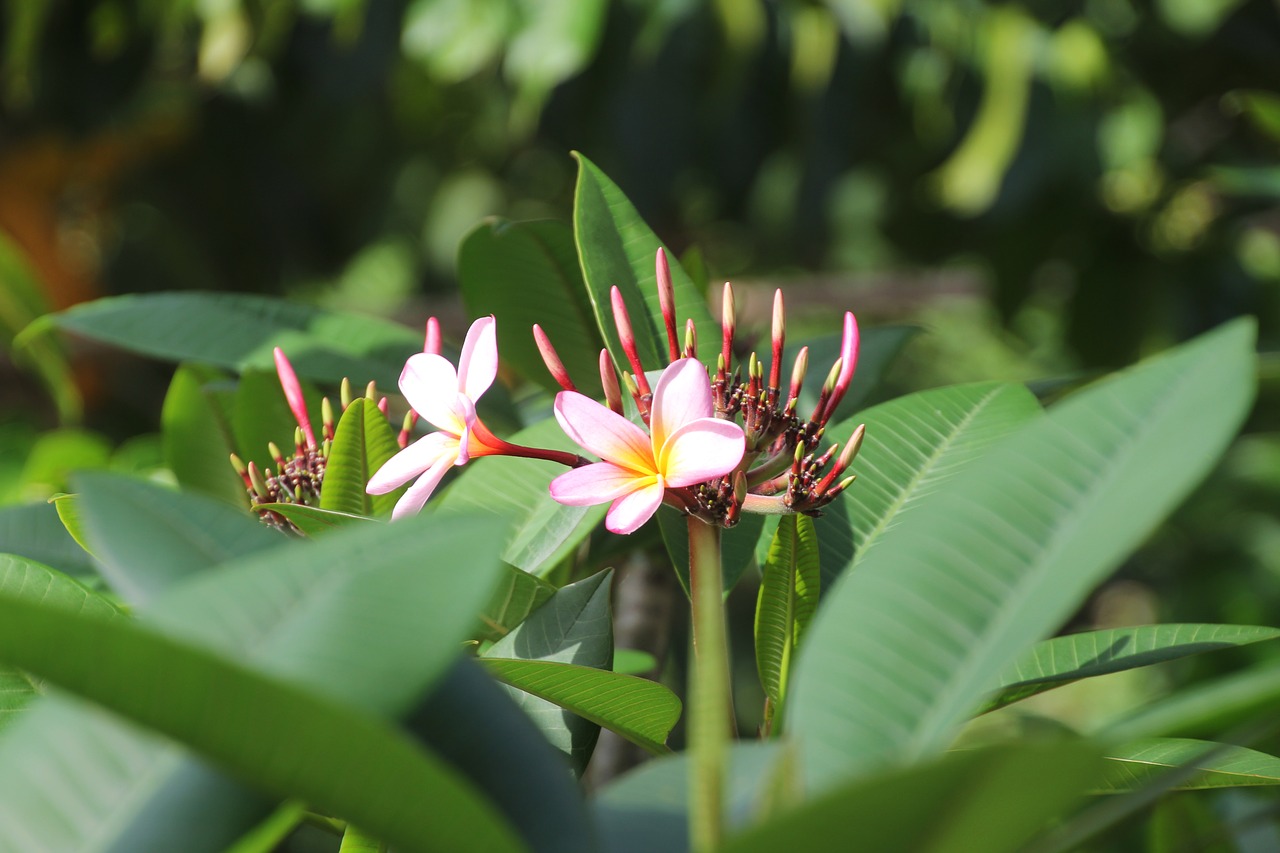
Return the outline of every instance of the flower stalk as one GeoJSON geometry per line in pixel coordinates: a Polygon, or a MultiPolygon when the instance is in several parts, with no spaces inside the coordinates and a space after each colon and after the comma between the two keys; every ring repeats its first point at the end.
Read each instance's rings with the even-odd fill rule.
{"type": "Polygon", "coordinates": [[[725,778],[733,717],[729,659],[722,589],[721,528],[690,515],[688,521],[690,587],[694,655],[690,685],[689,734],[691,766],[690,793],[690,841],[692,850],[701,853],[719,848],[723,835],[723,813],[725,778]]]}

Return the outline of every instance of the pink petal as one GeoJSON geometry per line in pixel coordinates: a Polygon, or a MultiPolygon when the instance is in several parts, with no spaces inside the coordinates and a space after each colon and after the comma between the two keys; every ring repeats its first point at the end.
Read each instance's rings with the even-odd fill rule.
{"type": "Polygon", "coordinates": [[[653,473],[656,469],[650,438],[641,428],[597,402],[577,392],[563,391],[557,394],[554,410],[555,416],[567,435],[585,449],[618,466],[640,472],[653,473]]]}
{"type": "Polygon", "coordinates": [[[406,363],[399,380],[400,390],[415,411],[437,428],[460,435],[466,423],[466,409],[459,403],[458,378],[453,365],[440,355],[420,353],[410,357],[406,363]]]}
{"type": "Polygon", "coordinates": [[[436,432],[423,437],[397,453],[375,472],[366,487],[367,494],[384,494],[397,488],[443,461],[448,465],[453,465],[458,453],[458,440],[449,434],[436,432]]]}
{"type": "Polygon", "coordinates": [[[659,468],[670,487],[684,487],[721,477],[734,469],[742,459],[745,448],[745,437],[742,429],[735,423],[715,418],[703,418],[687,423],[670,435],[659,456],[659,468]]]}
{"type": "Polygon", "coordinates": [[[663,370],[654,391],[650,421],[653,448],[658,449],[683,425],[696,419],[711,417],[714,413],[710,384],[705,368],[697,359],[685,358],[676,361],[663,370]]]}
{"type": "Polygon", "coordinates": [[[600,462],[571,470],[553,479],[549,487],[552,498],[562,504],[573,506],[586,506],[609,502],[634,490],[645,481],[632,472],[607,462],[600,462]]]}
{"type": "Polygon", "coordinates": [[[860,340],[859,331],[855,316],[852,312],[845,312],[841,352],[842,366],[836,382],[836,388],[847,389],[855,371],[858,357],[860,340]]]}
{"type": "Polygon", "coordinates": [[[492,384],[496,376],[499,362],[496,338],[496,319],[491,315],[476,320],[469,329],[461,353],[458,369],[458,389],[473,401],[477,400],[492,384]]]}
{"type": "Polygon", "coordinates": [[[308,447],[312,448],[316,447],[315,435],[309,419],[305,399],[300,383],[292,366],[281,348],[275,347],[273,353],[277,372],[288,404],[298,424],[306,438],[308,447]]]}
{"type": "Polygon", "coordinates": [[[398,501],[392,512],[392,521],[419,512],[451,465],[448,457],[443,457],[428,469],[405,493],[398,501]]]}
{"type": "Polygon", "coordinates": [[[606,528],[612,532],[620,534],[631,534],[651,518],[661,504],[665,489],[661,478],[655,478],[653,483],[615,500],[606,515],[606,528]]]}

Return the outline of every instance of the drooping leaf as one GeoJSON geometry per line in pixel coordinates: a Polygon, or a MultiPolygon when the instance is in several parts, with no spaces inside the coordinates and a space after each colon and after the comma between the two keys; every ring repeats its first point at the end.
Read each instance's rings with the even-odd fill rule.
{"type": "Polygon", "coordinates": [[[482,620],[485,631],[481,639],[496,641],[507,635],[557,592],[556,587],[536,576],[510,565],[482,615],[482,620]]]}
{"type": "Polygon", "coordinates": [[[548,661],[510,660],[487,656],[482,660],[489,673],[503,683],[563,708],[592,723],[609,729],[656,755],[667,754],[666,739],[680,715],[681,701],[666,687],[649,680],[590,667],[548,661]]]}
{"type": "Polygon", "coordinates": [[[60,493],[51,497],[49,503],[53,505],[58,518],[68,536],[87,554],[94,557],[91,546],[85,532],[83,516],[77,495],[60,493]]]}
{"type": "MultiPolygon", "coordinates": [[[[736,526],[722,531],[721,537],[723,582],[726,591],[732,589],[755,557],[757,543],[766,524],[765,516],[754,514],[744,514],[736,526]]],[[[687,595],[689,595],[689,554],[687,516],[669,507],[663,506],[656,515],[661,533],[678,580],[687,595]]]]}
{"type": "Polygon", "coordinates": [[[174,582],[234,558],[279,545],[283,539],[257,522],[246,512],[200,494],[185,494],[145,481],[102,472],[83,472],[74,478],[80,493],[74,500],[84,526],[84,533],[106,579],[121,596],[134,604],[144,602],[174,582]]]}
{"type": "Polygon", "coordinates": [[[406,721],[405,725],[482,791],[520,833],[534,853],[594,853],[598,848],[592,833],[580,787],[566,768],[565,757],[542,737],[529,717],[512,702],[506,691],[469,658],[458,661],[406,721]]]}
{"type": "Polygon", "coordinates": [[[757,667],[762,686],[775,714],[783,705],[791,662],[818,604],[820,576],[818,545],[813,520],[806,516],[788,515],[780,519],[762,574],[755,615],[755,643],[757,667]]]}
{"type": "Polygon", "coordinates": [[[1021,651],[1057,628],[1102,577],[1204,476],[1237,429],[1253,399],[1253,325],[1240,320],[1071,396],[1022,429],[901,514],[841,580],[819,613],[798,662],[788,725],[801,744],[805,770],[818,787],[939,752],[1021,651]]]}
{"type": "Polygon", "coordinates": [[[854,562],[863,558],[901,514],[910,511],[919,499],[935,491],[1015,429],[1042,412],[1034,397],[1022,386],[996,383],[976,383],[919,392],[875,406],[826,431],[831,440],[846,442],[858,424],[867,424],[865,440],[850,469],[859,477],[841,498],[828,507],[816,527],[820,544],[823,590],[829,591],[836,578],[854,562]]]}
{"type": "Polygon", "coordinates": [[[22,600],[0,596],[0,656],[63,687],[192,746],[266,792],[284,797],[295,796],[361,824],[405,850],[520,851],[521,845],[504,820],[449,766],[375,717],[284,680],[272,678],[215,653],[128,621],[87,618],[22,600]],[[403,808],[403,797],[414,790],[432,796],[433,810],[403,808]],[[217,714],[208,713],[209,697],[217,697],[217,714]]]}
{"type": "MultiPolygon", "coordinates": [[[[533,612],[516,628],[484,652],[486,658],[559,662],[605,670],[612,669],[613,631],[610,607],[612,571],[605,571],[559,590],[544,604],[533,612]]],[[[569,756],[578,774],[584,770],[599,733],[598,725],[547,700],[513,688],[507,688],[514,701],[529,714],[552,745],[569,756]]]]}
{"type": "MultiPolygon", "coordinates": [[[[445,527],[420,517],[389,525],[371,523],[327,535],[323,552],[307,541],[247,557],[192,579],[148,602],[143,613],[151,625],[184,642],[195,642],[242,664],[279,674],[312,691],[386,715],[403,714],[455,656],[495,578],[502,520],[457,516],[445,527]],[[345,676],[333,678],[336,665],[345,676]]],[[[0,738],[0,765],[13,770],[0,776],[0,838],[26,839],[17,848],[74,852],[182,848],[185,853],[218,853],[275,806],[167,741],[62,695],[50,695],[13,726],[13,737],[0,738]],[[24,780],[38,777],[50,780],[48,786],[30,786],[24,780]]],[[[253,747],[256,729],[250,725],[237,735],[253,747]]],[[[128,692],[135,685],[126,679],[114,688],[128,692]]],[[[258,743],[264,756],[271,745],[258,743]]]]}
{"type": "Polygon", "coordinates": [[[1106,771],[1098,787],[1100,792],[1113,793],[1140,790],[1173,768],[1188,767],[1197,771],[1192,777],[1176,786],[1175,790],[1200,790],[1213,788],[1280,785],[1280,758],[1241,746],[1180,738],[1149,738],[1108,748],[1106,752],[1106,771]]]}
{"type": "Polygon", "coordinates": [[[458,275],[463,298],[470,316],[496,314],[499,349],[504,361],[528,379],[555,393],[561,389],[543,363],[530,329],[536,323],[546,332],[578,389],[592,397],[601,395],[597,355],[603,345],[583,281],[571,227],[555,221],[517,222],[493,218],[478,225],[464,240],[459,248],[458,275]]]}
{"type": "Polygon", "coordinates": [[[804,850],[839,852],[851,849],[851,838],[856,838],[856,848],[886,853],[913,853],[920,850],[995,853],[1020,850],[1037,832],[1083,797],[1100,768],[1100,749],[1085,742],[1031,743],[952,753],[937,761],[880,774],[837,787],[773,819],[744,831],[724,846],[725,853],[762,853],[787,849],[803,838],[804,850]]]}
{"type": "MultiPolygon", "coordinates": [[[[586,286],[602,335],[618,369],[633,372],[622,350],[612,315],[610,288],[618,287],[627,307],[636,340],[638,354],[646,371],[657,369],[668,362],[668,344],[656,288],[655,253],[662,244],[616,185],[584,155],[574,152],[579,168],[574,204],[574,232],[586,286]]],[[[719,324],[712,320],[704,298],[668,249],[667,253],[675,294],[676,330],[682,342],[686,318],[694,321],[698,338],[708,353],[721,334],[719,324]]]]}
{"type": "Polygon", "coordinates": [[[1256,626],[1208,624],[1163,624],[1084,632],[1042,641],[1002,674],[1000,690],[983,706],[984,713],[1050,689],[1081,679],[1148,665],[1215,650],[1233,647],[1280,637],[1280,629],[1256,626]]]}
{"type": "Polygon", "coordinates": [[[147,356],[166,360],[199,362],[240,372],[250,368],[273,371],[273,346],[284,348],[299,376],[334,383],[348,376],[358,385],[373,379],[384,387],[393,388],[407,355],[421,349],[420,334],[398,324],[349,312],[334,312],[261,295],[196,292],[133,294],[99,299],[44,317],[21,334],[24,343],[51,327],[147,356]]]}
{"type": "Polygon", "coordinates": [[[224,379],[222,372],[203,365],[183,364],[175,372],[166,394],[161,416],[162,451],[165,464],[184,488],[201,491],[235,506],[243,507],[248,504],[244,483],[229,463],[228,456],[233,450],[231,428],[223,408],[217,404],[209,386],[224,379]]]}
{"type": "Polygon", "coordinates": [[[403,492],[403,488],[381,495],[370,495],[364,490],[371,476],[399,451],[396,435],[385,416],[373,401],[357,397],[345,410],[335,430],[332,446],[326,464],[320,504],[321,509],[356,515],[388,515],[403,492]]]}
{"type": "Polygon", "coordinates": [[[43,502],[0,508],[0,553],[18,554],[70,574],[83,575],[93,570],[91,558],[66,529],[55,506],[43,502]]]}
{"type": "MultiPolygon", "coordinates": [[[[552,462],[514,457],[486,457],[470,461],[455,482],[428,503],[427,508],[438,512],[459,509],[500,514],[509,519],[510,525],[503,553],[504,561],[532,573],[542,574],[572,552],[603,519],[607,506],[573,507],[558,504],[550,497],[549,482],[567,468],[552,462]]],[[[510,436],[508,440],[521,445],[576,452],[580,450],[564,433],[554,419],[546,419],[510,436]]]]}

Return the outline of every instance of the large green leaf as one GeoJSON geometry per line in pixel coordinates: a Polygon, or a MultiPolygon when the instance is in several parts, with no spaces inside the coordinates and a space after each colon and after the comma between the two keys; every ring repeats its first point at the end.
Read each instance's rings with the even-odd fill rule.
{"type": "MultiPolygon", "coordinates": [[[[485,652],[485,657],[567,663],[604,670],[612,670],[613,630],[610,607],[612,571],[605,571],[559,590],[514,629],[485,652]]],[[[568,756],[579,774],[585,769],[599,733],[598,725],[545,699],[517,689],[509,689],[510,695],[530,716],[550,742],[568,756]]]]}
{"type": "Polygon", "coordinates": [[[800,656],[790,706],[789,729],[801,743],[805,770],[819,786],[939,752],[1024,649],[1057,628],[1090,591],[1207,472],[1242,422],[1253,398],[1253,323],[1240,320],[1078,393],[1023,428],[939,488],[919,497],[910,511],[901,513],[841,580],[818,615],[800,656]]]}
{"type": "Polygon", "coordinates": [[[103,472],[82,472],[73,479],[81,494],[74,499],[85,534],[103,574],[116,592],[134,604],[143,602],[176,581],[237,557],[282,544],[284,538],[261,525],[249,513],[200,494],[185,494],[145,481],[103,472]]]}
{"type": "Polygon", "coordinates": [[[86,574],[93,570],[91,558],[74,539],[60,520],[56,508],[48,503],[43,503],[20,505],[0,508],[0,553],[12,553],[21,555],[71,574],[86,574]]]}
{"type": "Polygon", "coordinates": [[[1266,627],[1212,624],[1163,624],[1084,632],[1042,641],[1002,674],[1000,689],[984,706],[983,711],[993,710],[1047,690],[1081,679],[1153,664],[1214,650],[1233,647],[1280,637],[1280,629],[1266,627]]]}
{"type": "MultiPolygon", "coordinates": [[[[307,541],[247,557],[190,580],[148,602],[144,612],[153,625],[179,639],[196,641],[233,660],[280,674],[316,692],[384,714],[403,714],[456,654],[484,600],[499,565],[496,556],[502,520],[458,516],[447,527],[420,516],[389,525],[370,523],[326,535],[323,552],[307,541]]],[[[48,696],[23,716],[0,742],[0,766],[18,769],[0,776],[0,829],[30,841],[17,849],[75,851],[170,849],[219,851],[265,815],[272,805],[204,766],[173,744],[63,696],[48,696]],[[48,786],[32,787],[23,779],[49,778],[48,786]]],[[[250,727],[246,742],[256,743],[250,727]]]]}
{"type": "MultiPolygon", "coordinates": [[[[244,483],[229,463],[228,456],[233,450],[230,425],[222,408],[217,403],[209,388],[210,384],[224,380],[221,372],[203,365],[183,364],[175,371],[166,394],[161,416],[162,434],[162,450],[165,464],[184,488],[199,490],[235,506],[245,506],[248,502],[244,483]]],[[[258,451],[265,453],[265,446],[258,451]]]]}
{"type": "Polygon", "coordinates": [[[667,688],[653,681],[594,668],[550,661],[510,660],[487,656],[482,660],[489,673],[502,682],[565,709],[598,726],[604,726],[656,755],[667,754],[666,739],[680,716],[681,701],[667,688]]]}
{"type": "Polygon", "coordinates": [[[779,711],[784,701],[792,658],[817,606],[820,580],[818,545],[813,520],[805,516],[791,515],[781,517],[762,571],[762,578],[757,600],[754,631],[757,668],[763,688],[775,714],[779,711]]]}
{"type": "Polygon", "coordinates": [[[1194,790],[1230,787],[1280,785],[1280,758],[1241,746],[1178,738],[1149,738],[1109,748],[1106,752],[1106,771],[1098,787],[1101,792],[1114,793],[1141,790],[1173,768],[1195,768],[1195,775],[1176,786],[1176,790],[1194,790]]]}
{"type": "Polygon", "coordinates": [[[555,393],[561,389],[543,363],[530,329],[536,323],[547,333],[578,389],[595,398],[602,392],[597,357],[603,345],[583,281],[571,227],[555,221],[518,222],[492,218],[478,225],[464,240],[459,248],[458,273],[463,299],[471,316],[496,314],[498,343],[504,361],[526,378],[555,393]]]}
{"type": "MultiPolygon", "coordinates": [[[[766,525],[766,516],[754,514],[742,515],[736,526],[722,531],[721,536],[723,585],[726,591],[733,588],[754,559],[758,542],[766,525]]],[[[689,595],[689,565],[688,516],[664,504],[656,515],[663,540],[677,577],[685,594],[689,595]]]]}
{"type": "MultiPolygon", "coordinates": [[[[506,562],[532,573],[544,573],[570,554],[602,520],[607,506],[571,507],[557,503],[550,497],[549,482],[567,468],[552,462],[516,457],[487,457],[469,461],[460,477],[440,495],[428,503],[428,509],[438,512],[461,509],[499,514],[510,520],[503,555],[506,562]]],[[[554,419],[548,418],[517,433],[508,439],[516,444],[576,452],[581,451],[564,433],[554,419]]]]}
{"type": "Polygon", "coordinates": [[[386,417],[372,400],[357,398],[351,402],[338,423],[325,469],[320,505],[321,509],[358,515],[389,515],[404,488],[381,495],[370,495],[364,490],[373,473],[399,451],[396,435],[386,417]]]}
{"type": "Polygon", "coordinates": [[[504,576],[482,615],[484,630],[483,639],[496,641],[507,635],[532,613],[556,593],[556,587],[536,576],[509,565],[504,576]]]}
{"type": "MultiPolygon", "coordinates": [[[[579,168],[574,205],[574,232],[587,290],[606,344],[618,369],[632,371],[621,348],[613,317],[610,294],[611,288],[617,286],[626,304],[634,332],[638,353],[646,372],[657,369],[668,362],[668,344],[656,286],[655,253],[662,244],[618,187],[584,155],[575,153],[579,168]]],[[[686,318],[693,318],[703,358],[716,352],[721,335],[720,324],[711,318],[705,299],[668,249],[667,253],[674,287],[678,334],[682,342],[686,318]]]]}
{"type": "Polygon", "coordinates": [[[862,559],[891,525],[898,523],[899,515],[910,511],[919,499],[939,489],[967,465],[982,456],[994,444],[1042,412],[1034,397],[1023,386],[995,383],[977,383],[923,391],[864,410],[858,416],[826,430],[829,439],[845,442],[858,424],[866,423],[868,432],[851,469],[859,478],[844,496],[828,507],[816,525],[821,553],[823,590],[829,591],[836,578],[856,560],[862,559]]]}
{"type": "MultiPolygon", "coordinates": [[[[82,612],[103,617],[112,617],[122,614],[117,605],[72,578],[38,562],[7,554],[0,554],[0,596],[19,598],[76,613],[82,612]]],[[[0,664],[0,730],[5,729],[40,691],[36,681],[20,670],[6,664],[0,664]]]]}
{"type": "Polygon", "coordinates": [[[427,700],[409,716],[405,725],[482,790],[520,833],[535,853],[588,853],[597,850],[580,787],[565,767],[564,757],[543,738],[529,717],[512,702],[505,690],[470,659],[460,660],[438,683],[427,700]]]}
{"type": "Polygon", "coordinates": [[[277,796],[295,796],[361,824],[404,850],[517,851],[523,848],[504,820],[454,770],[381,720],[284,680],[274,679],[225,657],[124,620],[103,621],[12,598],[0,597],[0,656],[63,687],[189,745],[256,786],[277,796]],[[414,793],[431,798],[433,809],[406,808],[403,803],[414,793]],[[216,713],[209,713],[211,697],[216,697],[216,713]]]}
{"type": "Polygon", "coordinates": [[[200,362],[240,372],[248,368],[273,369],[272,349],[277,345],[286,351],[298,375],[320,381],[336,382],[347,376],[359,385],[372,379],[385,387],[393,388],[407,355],[421,349],[421,334],[394,323],[349,312],[332,312],[293,302],[258,295],[200,292],[178,292],[116,296],[95,300],[40,319],[20,336],[26,342],[49,326],[147,356],[166,360],[200,362]]]}
{"type": "Polygon", "coordinates": [[[726,853],[769,853],[794,847],[801,838],[805,851],[844,851],[856,849],[888,853],[951,853],[1015,851],[1084,796],[1100,767],[1099,749],[1086,743],[1033,743],[954,753],[930,764],[893,771],[845,784],[731,839],[723,848],[726,853]]]}

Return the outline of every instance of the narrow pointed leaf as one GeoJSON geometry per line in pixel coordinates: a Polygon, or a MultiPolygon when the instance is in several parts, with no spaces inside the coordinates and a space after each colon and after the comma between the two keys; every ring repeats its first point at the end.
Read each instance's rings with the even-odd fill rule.
{"type": "Polygon", "coordinates": [[[1253,324],[1239,320],[1073,395],[1020,430],[901,515],[836,586],[821,609],[800,657],[790,704],[789,731],[800,740],[806,772],[817,787],[940,752],[1022,651],[1057,628],[1099,582],[1204,476],[1231,439],[1249,409],[1254,394],[1253,324]]]}
{"type": "Polygon", "coordinates": [[[65,688],[192,746],[235,774],[275,796],[295,796],[361,824],[405,850],[518,851],[522,847],[506,823],[448,766],[382,721],[293,684],[265,676],[221,656],[126,621],[101,621],[11,598],[0,599],[0,656],[65,688]],[[430,792],[434,809],[404,808],[405,792],[430,792]],[[218,714],[208,714],[209,696],[217,696],[218,714]]]}
{"type": "Polygon", "coordinates": [[[11,506],[0,508],[0,552],[17,554],[70,574],[83,575],[93,571],[91,557],[68,531],[60,519],[57,508],[43,501],[38,503],[11,506]]]}
{"type": "Polygon", "coordinates": [[[1149,665],[1215,650],[1233,647],[1280,637],[1280,629],[1256,626],[1205,624],[1164,624],[1084,632],[1039,642],[1020,660],[1002,674],[1000,690],[983,707],[984,713],[1028,697],[1081,679],[1149,665]]]}
{"type": "Polygon", "coordinates": [[[1181,738],[1149,738],[1110,748],[1106,751],[1106,770],[1098,790],[1107,794],[1140,790],[1175,768],[1196,768],[1195,775],[1176,786],[1174,790],[1199,790],[1215,788],[1280,785],[1280,758],[1247,747],[1181,738]]]}
{"type": "MultiPolygon", "coordinates": [[[[617,185],[581,153],[575,153],[579,168],[574,205],[574,231],[589,298],[610,353],[618,369],[632,371],[621,348],[612,313],[610,291],[617,285],[627,306],[636,339],[638,354],[646,371],[658,369],[667,363],[667,340],[656,286],[655,255],[661,243],[617,185]]],[[[674,290],[678,332],[682,337],[685,318],[693,319],[705,362],[706,354],[716,352],[721,333],[719,323],[713,320],[706,306],[706,300],[672,254],[667,250],[674,290]]]]}
{"type": "Polygon", "coordinates": [[[755,615],[755,640],[757,667],[762,684],[776,714],[783,703],[791,661],[817,606],[820,577],[818,546],[813,520],[805,516],[789,515],[781,518],[764,566],[755,615]]]}
{"type": "Polygon", "coordinates": [[[464,239],[459,249],[458,272],[461,293],[470,316],[496,315],[499,348],[504,362],[532,381],[555,393],[561,389],[544,364],[531,331],[535,322],[546,332],[578,389],[596,398],[601,394],[597,356],[603,344],[583,280],[571,227],[555,221],[517,222],[493,218],[480,224],[464,239]]]}
{"type": "Polygon", "coordinates": [[[374,401],[359,397],[351,403],[343,414],[336,428],[332,445],[326,464],[320,504],[321,509],[356,515],[389,516],[404,487],[382,495],[368,495],[365,490],[371,476],[399,450],[395,432],[374,401]]]}
{"type": "Polygon", "coordinates": [[[666,687],[648,680],[589,667],[546,661],[513,660],[485,657],[482,661],[489,673],[502,682],[566,710],[596,725],[607,728],[656,755],[667,754],[666,739],[680,716],[681,701],[666,687]]]}

